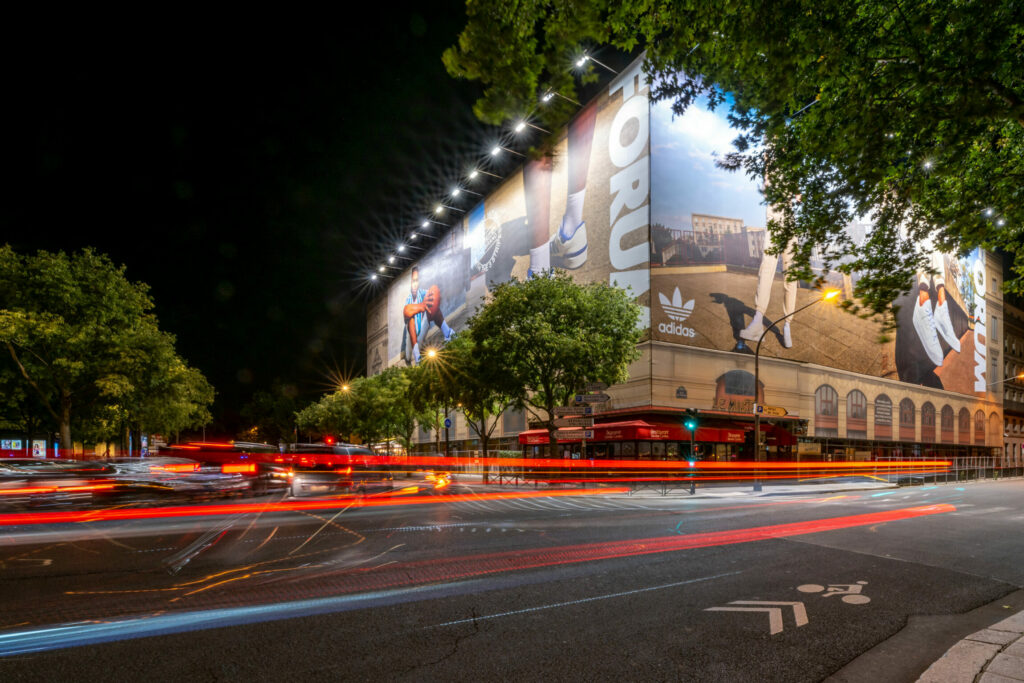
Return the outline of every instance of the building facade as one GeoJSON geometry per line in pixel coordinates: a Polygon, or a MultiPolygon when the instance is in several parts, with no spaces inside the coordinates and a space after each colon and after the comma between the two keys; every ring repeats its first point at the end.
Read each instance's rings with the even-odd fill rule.
{"type": "Polygon", "coordinates": [[[1005,303],[1005,334],[1003,343],[1004,365],[1003,372],[1006,379],[1002,387],[1004,414],[1004,456],[1007,466],[1016,467],[1024,466],[1024,307],[1024,302],[1017,299],[1005,303]]]}
{"type": "MultiPolygon", "coordinates": [[[[821,291],[785,279],[788,255],[767,255],[771,215],[754,180],[718,169],[715,156],[728,151],[734,134],[723,114],[695,105],[678,118],[666,103],[651,104],[639,61],[623,72],[567,126],[552,158],[527,163],[466,212],[415,265],[397,273],[367,311],[368,370],[372,374],[392,365],[418,362],[422,348],[440,345],[457,332],[496,284],[553,267],[566,269],[578,282],[604,281],[629,291],[643,309],[641,358],[630,366],[630,380],[607,391],[613,399],[602,406],[587,448],[595,456],[678,457],[689,455],[691,436],[701,457],[719,459],[752,457],[754,407],[764,406],[762,438],[771,459],[963,456],[998,453],[1020,458],[1020,449],[1003,451],[1003,434],[1012,428],[1002,408],[1004,364],[1021,363],[1024,344],[999,339],[1004,317],[1000,260],[979,250],[964,258],[936,252],[910,292],[899,300],[898,331],[883,341],[879,322],[851,315],[824,301],[786,317],[821,298],[821,291]],[[693,436],[680,426],[680,415],[689,408],[699,410],[700,426],[693,436]],[[440,301],[433,313],[410,313],[426,296],[440,301]],[[765,330],[756,378],[754,347],[765,330]]],[[[530,417],[516,413],[503,416],[496,432],[502,445],[537,453],[548,438],[529,429],[530,417]]],[[[458,418],[448,434],[458,450],[475,450],[474,441],[458,418]]],[[[826,284],[850,298],[858,276],[830,273],[826,284]]],[[[853,242],[863,241],[873,227],[863,218],[846,227],[853,242]]],[[[582,439],[566,439],[565,453],[577,453],[582,439]]],[[[424,449],[436,442],[436,435],[422,432],[424,449]]],[[[1009,383],[1006,391],[1024,392],[1024,387],[1009,383]]]]}

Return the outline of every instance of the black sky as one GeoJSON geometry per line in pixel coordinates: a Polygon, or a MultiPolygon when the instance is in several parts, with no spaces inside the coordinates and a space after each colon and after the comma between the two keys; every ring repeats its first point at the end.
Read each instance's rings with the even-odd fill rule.
{"type": "Polygon", "coordinates": [[[4,47],[4,196],[0,212],[0,239],[21,251],[96,248],[126,266],[129,278],[149,283],[162,327],[178,336],[179,353],[205,373],[219,393],[216,411],[225,429],[234,428],[234,416],[253,391],[277,380],[294,384],[309,398],[326,389],[328,371],[336,367],[354,374],[363,370],[365,277],[483,144],[482,128],[471,119],[475,87],[449,78],[439,58],[464,25],[464,3],[447,0],[433,3],[363,4],[360,17],[331,13],[320,16],[213,19],[200,14],[174,17],[90,17],[55,28],[51,18],[37,18],[12,31],[4,47]]]}

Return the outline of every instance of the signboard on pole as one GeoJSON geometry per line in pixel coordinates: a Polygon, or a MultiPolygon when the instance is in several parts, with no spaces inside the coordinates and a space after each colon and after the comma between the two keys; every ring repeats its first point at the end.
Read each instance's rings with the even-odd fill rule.
{"type": "Polygon", "coordinates": [[[594,414],[595,410],[593,406],[559,406],[554,409],[555,416],[571,415],[582,416],[589,416],[594,414]]]}
{"type": "Polygon", "coordinates": [[[584,436],[584,431],[579,429],[559,429],[555,431],[555,437],[558,439],[580,439],[584,436]]]}
{"type": "Polygon", "coordinates": [[[567,417],[554,420],[555,427],[594,427],[594,417],[567,417]]]}
{"type": "Polygon", "coordinates": [[[784,407],[763,405],[758,404],[756,407],[755,412],[760,413],[765,416],[776,417],[782,417],[787,415],[788,411],[784,407]]]}
{"type": "Polygon", "coordinates": [[[586,392],[600,392],[605,390],[609,387],[606,383],[600,382],[587,383],[584,388],[586,392]]]}
{"type": "Polygon", "coordinates": [[[609,401],[611,397],[609,395],[602,393],[586,393],[584,394],[576,394],[574,399],[576,403],[601,403],[609,401]]]}

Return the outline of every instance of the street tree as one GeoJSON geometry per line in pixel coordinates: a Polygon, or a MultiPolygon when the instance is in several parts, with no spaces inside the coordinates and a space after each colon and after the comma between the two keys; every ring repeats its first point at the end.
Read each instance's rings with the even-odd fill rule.
{"type": "Polygon", "coordinates": [[[516,405],[521,406],[548,430],[551,450],[556,448],[554,407],[568,404],[590,382],[613,384],[627,380],[629,364],[641,356],[637,346],[642,334],[637,327],[641,311],[628,292],[603,283],[576,284],[565,272],[556,272],[524,281],[513,280],[495,287],[489,302],[467,322],[467,328],[475,341],[473,368],[480,382],[498,389],[516,405]]]}
{"type": "Polygon", "coordinates": [[[295,414],[295,422],[299,430],[310,432],[320,435],[351,435],[353,422],[350,389],[345,391],[339,390],[324,396],[318,401],[307,405],[295,414]]]}
{"type": "MultiPolygon", "coordinates": [[[[636,0],[531,1],[467,2],[468,23],[455,46],[444,52],[444,62],[452,75],[481,81],[485,92],[474,108],[480,119],[496,124],[531,113],[552,131],[573,111],[566,99],[555,98],[538,110],[538,95],[550,89],[575,98],[574,65],[587,48],[594,54],[605,45],[629,54],[644,52],[652,99],[670,101],[677,115],[699,101],[710,107],[726,107],[737,134],[733,151],[723,150],[720,165],[764,180],[766,203],[779,209],[779,218],[770,221],[774,252],[793,241],[796,261],[789,276],[813,281],[811,250],[823,253],[827,267],[863,274],[853,291],[869,312],[890,313],[892,302],[910,287],[915,273],[929,270],[924,252],[934,249],[964,253],[978,247],[1003,250],[1013,255],[1012,275],[1005,277],[1005,290],[1024,294],[1024,113],[1024,26],[1019,2],[1010,0],[897,3],[866,0],[749,2],[741,0],[701,3],[636,0]],[[854,243],[843,228],[858,217],[870,217],[875,226],[865,241],[854,243]]],[[[594,63],[583,62],[583,74],[593,79],[594,63]]]]}
{"type": "Polygon", "coordinates": [[[420,417],[420,424],[430,428],[435,438],[435,453],[441,453],[441,433],[444,421],[458,402],[455,396],[458,377],[447,360],[448,344],[444,350],[430,349],[424,354],[419,365],[410,367],[411,388],[410,393],[414,408],[420,417]]]}
{"type": "Polygon", "coordinates": [[[4,349],[4,364],[17,373],[58,427],[63,447],[70,448],[72,420],[83,424],[96,415],[108,419],[117,414],[129,424],[173,430],[209,422],[208,408],[214,393],[199,371],[188,367],[174,351],[174,337],[159,329],[146,285],[127,280],[124,267],[116,267],[107,257],[88,248],[76,254],[40,252],[33,256],[20,255],[8,246],[0,247],[0,342],[4,349]]]}
{"type": "Polygon", "coordinates": [[[488,380],[493,359],[482,352],[482,347],[475,337],[471,321],[465,330],[448,342],[434,359],[428,359],[425,363],[435,366],[424,368],[428,372],[440,373],[443,378],[438,384],[445,389],[441,393],[447,406],[453,406],[465,416],[467,424],[479,440],[484,458],[488,456],[489,444],[502,413],[515,402],[519,393],[511,391],[506,383],[495,383],[488,380]]]}
{"type": "Polygon", "coordinates": [[[300,398],[294,385],[275,381],[269,390],[259,390],[253,393],[251,398],[240,411],[242,416],[254,430],[255,437],[269,443],[294,443],[295,439],[296,416],[309,402],[300,398]]]}

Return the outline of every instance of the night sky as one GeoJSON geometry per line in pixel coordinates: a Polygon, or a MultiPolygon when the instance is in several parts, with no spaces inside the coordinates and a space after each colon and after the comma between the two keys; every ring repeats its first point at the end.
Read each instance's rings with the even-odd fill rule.
{"type": "Polygon", "coordinates": [[[67,17],[63,27],[52,26],[53,17],[37,17],[9,30],[4,47],[4,197],[0,205],[0,238],[22,252],[95,247],[126,267],[130,279],[149,283],[162,328],[177,335],[179,353],[205,374],[218,391],[217,426],[228,435],[237,427],[237,412],[254,391],[278,381],[296,386],[303,397],[314,398],[327,389],[334,369],[350,375],[364,372],[366,277],[487,145],[488,131],[471,117],[477,86],[449,78],[439,58],[465,24],[463,2],[367,3],[360,16],[238,17],[217,20],[201,14],[170,17],[67,17]]]}

